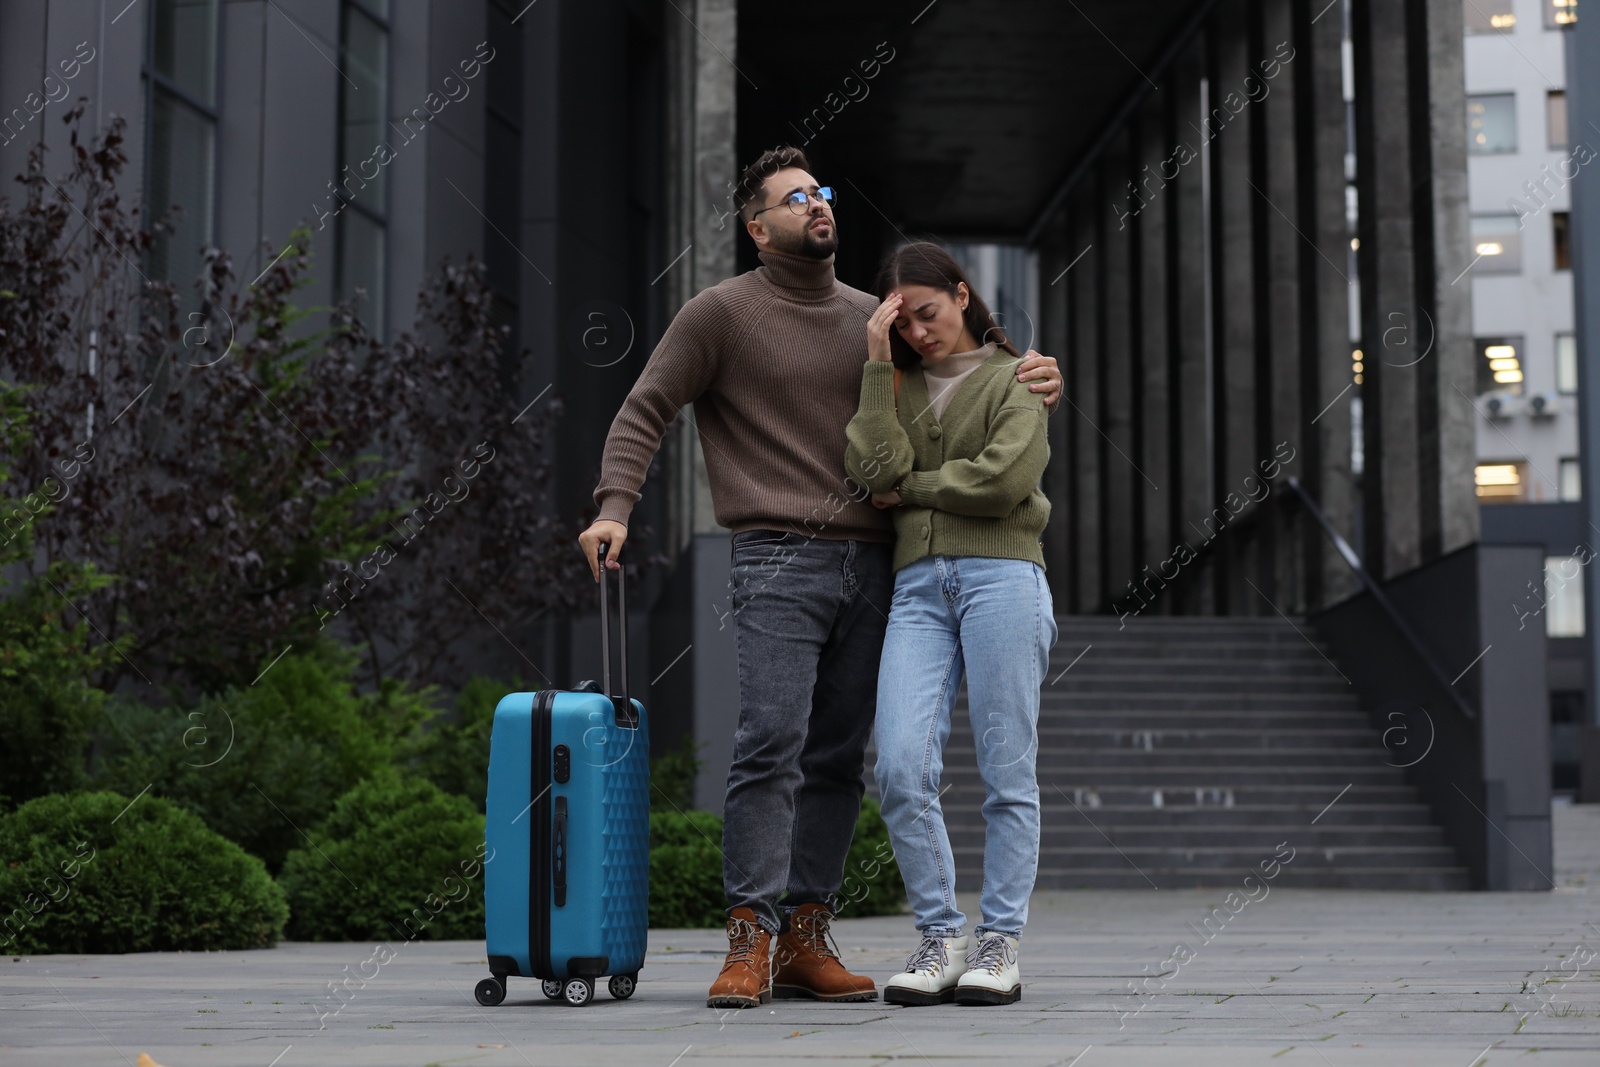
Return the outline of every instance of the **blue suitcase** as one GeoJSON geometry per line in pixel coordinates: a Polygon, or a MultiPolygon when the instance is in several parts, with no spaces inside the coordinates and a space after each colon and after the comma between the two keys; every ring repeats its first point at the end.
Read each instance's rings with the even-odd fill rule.
{"type": "Polygon", "coordinates": [[[475,991],[479,1003],[492,1006],[504,1001],[508,975],[541,979],[544,996],[573,1005],[592,1003],[596,979],[609,975],[609,992],[618,1000],[632,996],[646,952],[648,924],[649,744],[645,710],[627,696],[626,596],[618,579],[622,697],[612,697],[609,602],[602,544],[601,619],[604,646],[602,684],[582,683],[577,690],[509,694],[498,703],[493,720],[487,798],[485,884],[487,957],[492,977],[480,981],[475,991]]]}

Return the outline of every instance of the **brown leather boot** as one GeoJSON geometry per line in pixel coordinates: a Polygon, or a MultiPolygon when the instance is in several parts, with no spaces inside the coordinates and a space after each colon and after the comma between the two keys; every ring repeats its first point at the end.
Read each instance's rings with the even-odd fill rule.
{"type": "Polygon", "coordinates": [[[771,934],[756,923],[754,912],[748,906],[732,909],[727,925],[730,947],[721,972],[709,990],[707,1006],[714,1008],[745,1008],[767,1003],[771,997],[771,934]]]}
{"type": "Polygon", "coordinates": [[[799,906],[791,916],[789,929],[778,937],[773,994],[776,998],[808,998],[830,1001],[868,1001],[877,999],[876,986],[871,978],[849,973],[829,943],[832,913],[825,904],[811,903],[799,906]]]}

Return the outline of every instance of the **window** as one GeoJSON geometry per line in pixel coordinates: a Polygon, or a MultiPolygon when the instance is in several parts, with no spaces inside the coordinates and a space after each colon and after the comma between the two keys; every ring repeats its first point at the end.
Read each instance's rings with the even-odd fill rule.
{"type": "Polygon", "coordinates": [[[1468,149],[1470,154],[1495,154],[1516,152],[1517,147],[1515,105],[1515,93],[1498,93],[1467,96],[1468,124],[1468,149]]]}
{"type": "Polygon", "coordinates": [[[1480,463],[1475,468],[1476,493],[1479,499],[1488,502],[1513,502],[1523,500],[1525,492],[1525,480],[1522,473],[1524,464],[1519,461],[1480,463]]]}
{"type": "Polygon", "coordinates": [[[1543,0],[1544,16],[1544,26],[1548,29],[1555,29],[1576,22],[1577,18],[1578,0],[1543,0]]]}
{"type": "Polygon", "coordinates": [[[1583,563],[1579,556],[1548,556],[1545,562],[1544,589],[1545,595],[1544,609],[1547,637],[1581,637],[1584,633],[1583,563]]]}
{"type": "Polygon", "coordinates": [[[1478,273],[1519,273],[1522,268],[1522,240],[1516,214],[1473,216],[1470,221],[1472,246],[1470,253],[1475,262],[1474,270],[1478,273]]]}
{"type": "Polygon", "coordinates": [[[1557,333],[1555,337],[1555,358],[1557,390],[1564,394],[1576,394],[1578,390],[1578,363],[1575,333],[1557,333]]]}
{"type": "Polygon", "coordinates": [[[335,268],[337,296],[340,300],[357,299],[357,313],[374,335],[383,336],[385,320],[385,248],[387,205],[385,166],[389,153],[379,153],[378,146],[388,140],[384,130],[387,107],[388,39],[388,0],[346,0],[343,6],[341,32],[341,65],[347,77],[340,80],[340,171],[335,190],[342,204],[335,236],[335,268]]]}
{"type": "Polygon", "coordinates": [[[1477,337],[1474,343],[1478,354],[1475,382],[1478,395],[1494,391],[1504,391],[1519,396],[1523,390],[1523,374],[1520,364],[1520,356],[1524,340],[1519,337],[1477,337]]]}
{"type": "Polygon", "coordinates": [[[1563,501],[1576,501],[1581,500],[1581,470],[1578,458],[1561,458],[1559,462],[1558,486],[1559,498],[1563,501]]]}
{"type": "Polygon", "coordinates": [[[1552,149],[1563,149],[1568,147],[1569,143],[1567,108],[1564,91],[1560,90],[1549,90],[1547,94],[1547,116],[1548,146],[1552,149]]]}
{"type": "Polygon", "coordinates": [[[1552,212],[1554,256],[1554,270],[1571,270],[1571,250],[1570,213],[1565,211],[1552,212]]]}
{"type": "Polygon", "coordinates": [[[148,265],[151,275],[174,283],[182,296],[188,296],[205,265],[201,249],[213,243],[215,144],[216,9],[214,0],[155,0],[148,9],[145,71],[149,145],[145,179],[146,213],[153,220],[169,220],[151,246],[148,265]]]}
{"type": "Polygon", "coordinates": [[[1510,32],[1515,25],[1516,19],[1513,9],[1513,0],[1464,0],[1463,11],[1465,30],[1468,34],[1479,33],[1499,33],[1510,32]]]}

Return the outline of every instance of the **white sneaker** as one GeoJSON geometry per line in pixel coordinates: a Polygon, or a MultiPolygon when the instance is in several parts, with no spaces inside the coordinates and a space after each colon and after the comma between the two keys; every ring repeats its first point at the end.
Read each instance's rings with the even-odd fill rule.
{"type": "Polygon", "coordinates": [[[909,1006],[924,1006],[950,1002],[954,996],[957,983],[965,971],[969,938],[965,935],[954,938],[924,936],[920,945],[908,958],[905,970],[889,979],[884,985],[883,998],[885,1002],[909,1006]]]}
{"type": "Polygon", "coordinates": [[[1019,939],[999,934],[986,934],[966,957],[966,971],[961,975],[954,991],[954,1001],[959,1004],[997,1005],[1014,1003],[1021,998],[1020,972],[1018,965],[1019,939]]]}

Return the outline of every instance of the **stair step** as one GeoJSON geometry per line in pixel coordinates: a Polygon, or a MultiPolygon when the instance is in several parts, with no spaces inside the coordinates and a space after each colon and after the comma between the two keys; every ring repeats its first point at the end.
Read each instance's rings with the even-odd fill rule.
{"type": "MultiPolygon", "coordinates": [[[[1269,891],[1287,888],[1325,888],[1404,891],[1466,891],[1472,888],[1469,870],[1460,866],[1416,868],[1402,866],[1354,868],[1340,867],[1300,868],[1295,864],[1281,868],[1269,891]]],[[[1258,884],[1261,876],[1254,869],[1212,870],[1185,868],[1145,868],[1142,875],[1125,866],[1121,867],[1088,867],[1071,870],[1041,869],[1035,884],[1040,889],[1120,889],[1151,890],[1152,884],[1159,889],[1211,888],[1244,892],[1243,877],[1255,872],[1258,884]]],[[[957,891],[974,892],[981,890],[981,874],[968,874],[963,871],[957,873],[957,891]]],[[[1194,921],[1199,925],[1203,920],[1203,914],[1194,921]]]]}
{"type": "MultiPolygon", "coordinates": [[[[1070,809],[1075,806],[1093,816],[1096,811],[1137,807],[1160,811],[1201,811],[1222,812],[1238,807],[1260,806],[1303,809],[1315,814],[1328,809],[1329,815],[1348,804],[1419,804],[1417,789],[1401,780],[1381,785],[1355,784],[1341,794],[1342,786],[1293,784],[1225,786],[1212,782],[1202,786],[1119,784],[1084,787],[1061,787],[1059,792],[1046,780],[1041,782],[1041,804],[1048,809],[1064,804],[1070,809]],[[1161,794],[1161,807],[1155,807],[1154,794],[1161,794]],[[1334,808],[1327,807],[1338,798],[1334,808]]],[[[947,825],[953,826],[962,818],[981,823],[981,804],[986,791],[976,775],[951,781],[947,774],[942,793],[947,825]]],[[[869,789],[874,797],[879,796],[869,774],[869,789]]]]}
{"type": "Polygon", "coordinates": [[[1041,694],[1041,710],[1069,707],[1076,712],[1102,712],[1182,710],[1189,711],[1294,711],[1337,714],[1360,710],[1362,706],[1354,692],[1292,693],[1259,693],[1251,691],[1184,693],[1148,689],[1148,684],[1118,692],[1092,690],[1080,693],[1063,688],[1053,688],[1047,683],[1041,694]]]}
{"type": "MultiPolygon", "coordinates": [[[[1103,844],[1099,847],[1042,847],[1039,870],[1069,871],[1079,867],[1111,867],[1108,857],[1117,857],[1140,870],[1160,869],[1222,869],[1255,870],[1262,861],[1274,859],[1273,847],[1158,847],[1120,846],[1115,849],[1103,844]]],[[[1388,847],[1372,846],[1296,848],[1292,862],[1283,866],[1298,869],[1326,867],[1450,867],[1458,863],[1454,850],[1445,845],[1388,847]]],[[[978,845],[952,849],[958,870],[968,865],[981,870],[982,850],[978,845]]],[[[1295,845],[1292,835],[1281,839],[1295,845]]]]}
{"type": "MultiPolygon", "coordinates": [[[[1107,749],[1152,752],[1166,750],[1204,751],[1265,749],[1276,752],[1310,749],[1317,751],[1349,750],[1386,752],[1373,730],[1364,723],[1355,728],[1337,729],[1306,728],[1269,730],[1226,728],[1129,728],[1122,724],[1102,726],[1062,725],[1053,720],[1041,722],[1037,730],[1042,760],[1045,753],[1061,753],[1074,749],[1100,750],[1107,749]]],[[[946,749],[947,762],[956,751],[971,753],[973,749],[969,730],[958,736],[953,729],[952,738],[946,749]]]]}
{"type": "Polygon", "coordinates": [[[1255,697],[1313,695],[1342,693],[1350,687],[1340,678],[1330,672],[1299,676],[1268,676],[1242,673],[1212,676],[1166,671],[1153,664],[1143,672],[1093,674],[1072,671],[1047,685],[1045,692],[1075,694],[1113,693],[1123,697],[1133,691],[1155,694],[1223,694],[1235,699],[1245,694],[1255,697]]]}
{"type": "MultiPolygon", "coordinates": [[[[1297,767],[1350,768],[1353,772],[1392,762],[1390,754],[1375,742],[1368,748],[1275,748],[1231,749],[1194,747],[1150,750],[1107,746],[1082,746],[1041,744],[1035,756],[1038,766],[1054,768],[1069,760],[1074,766],[1112,769],[1147,769],[1188,768],[1198,761],[1211,765],[1219,764],[1243,768],[1297,767]]],[[[976,774],[978,768],[975,750],[969,742],[963,746],[948,745],[945,754],[946,774],[969,769],[976,774]]],[[[1006,750],[1016,751],[1017,759],[1025,759],[1028,751],[1023,745],[1002,747],[997,743],[1001,763],[1011,762],[1006,750]]]]}
{"type": "MultiPolygon", "coordinates": [[[[1326,811],[1326,802],[1315,804],[1237,804],[1233,806],[1184,804],[1144,805],[1121,804],[1071,809],[1074,817],[1082,816],[1101,828],[1181,827],[1196,833],[1226,830],[1244,833],[1265,827],[1284,826],[1304,829],[1316,818],[1315,828],[1339,827],[1356,829],[1431,826],[1431,808],[1421,803],[1352,804],[1348,794],[1326,811]]],[[[957,819],[949,806],[951,793],[944,798],[948,832],[970,829],[982,834],[982,820],[957,819]]],[[[1052,810],[1045,826],[1062,823],[1067,818],[1052,810]]]]}
{"type": "MultiPolygon", "coordinates": [[[[1283,819],[1279,825],[1264,825],[1259,821],[1237,826],[1165,825],[1119,825],[1095,816],[1093,826],[1073,813],[1068,817],[1053,817],[1042,819],[1041,846],[1044,851],[1106,848],[1188,850],[1195,849],[1264,850],[1268,855],[1277,843],[1287,840],[1297,849],[1387,849],[1445,845],[1441,827],[1425,823],[1356,826],[1319,824],[1308,828],[1304,818],[1283,819]]],[[[982,852],[986,831],[981,823],[947,827],[953,849],[982,852]]]]}

